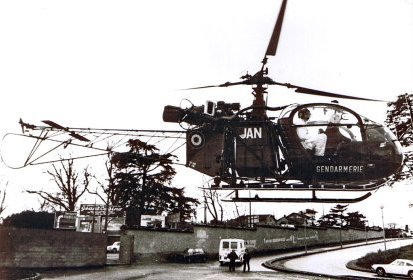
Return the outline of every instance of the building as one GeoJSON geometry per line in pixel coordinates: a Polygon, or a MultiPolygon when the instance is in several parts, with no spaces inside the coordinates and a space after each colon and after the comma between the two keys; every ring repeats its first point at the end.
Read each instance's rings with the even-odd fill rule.
{"type": "Polygon", "coordinates": [[[276,225],[284,226],[289,225],[297,225],[301,226],[308,225],[314,225],[315,215],[317,212],[313,210],[307,208],[306,212],[301,212],[303,211],[297,212],[299,213],[294,212],[281,218],[276,221],[276,225]]]}
{"type": "Polygon", "coordinates": [[[159,215],[141,215],[141,217],[140,226],[154,228],[165,228],[165,216],[159,215]]]}
{"type": "Polygon", "coordinates": [[[268,215],[262,214],[264,215],[243,215],[231,220],[228,220],[227,223],[229,225],[247,227],[252,227],[257,224],[264,225],[274,225],[276,224],[276,220],[274,216],[272,215],[268,215]]]}

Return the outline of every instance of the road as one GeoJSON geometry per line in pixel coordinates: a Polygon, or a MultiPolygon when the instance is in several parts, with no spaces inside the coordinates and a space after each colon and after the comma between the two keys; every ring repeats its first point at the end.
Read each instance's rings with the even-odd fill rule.
{"type": "MultiPolygon", "coordinates": [[[[379,249],[384,251],[384,244],[382,243],[371,244],[371,245],[349,248],[327,252],[325,253],[313,255],[292,259],[284,263],[284,266],[289,269],[304,271],[320,274],[327,274],[337,276],[343,276],[350,275],[377,279],[377,275],[373,273],[355,271],[346,268],[346,262],[359,258],[371,252],[377,252],[379,249]]],[[[413,244],[413,239],[405,239],[401,240],[386,241],[386,249],[392,249],[411,244],[413,244]]]]}
{"type": "Polygon", "coordinates": [[[118,265],[92,269],[57,270],[41,273],[42,279],[52,279],[81,280],[85,279],[92,280],[107,280],[138,279],[157,280],[166,279],[170,280],[195,279],[225,279],[232,280],[239,279],[276,280],[280,279],[293,280],[306,279],[310,280],[321,279],[325,279],[320,277],[310,276],[304,276],[297,274],[284,273],[268,269],[261,265],[269,259],[274,258],[274,255],[269,256],[251,258],[251,272],[242,273],[242,267],[237,267],[235,272],[229,272],[227,265],[221,266],[216,260],[203,263],[179,264],[175,263],[157,263],[137,264],[129,266],[118,265]]]}
{"type": "MultiPolygon", "coordinates": [[[[329,279],[325,277],[305,275],[297,273],[285,273],[265,268],[262,264],[269,260],[281,257],[301,254],[304,252],[287,253],[257,257],[251,258],[251,272],[247,273],[242,273],[242,267],[237,267],[235,272],[228,272],[228,266],[220,266],[218,261],[210,261],[205,263],[189,264],[167,263],[138,263],[130,266],[118,265],[110,265],[102,268],[86,269],[77,269],[55,270],[41,273],[42,279],[54,279],[77,280],[85,279],[92,280],[101,280],[144,279],[151,280],[166,279],[170,280],[193,279],[227,279],[231,280],[240,279],[256,279],[273,280],[282,279],[291,280],[306,279],[310,280],[319,279],[329,279]]],[[[379,249],[384,249],[383,243],[377,243],[364,246],[360,246],[316,254],[289,260],[284,264],[287,268],[295,270],[307,271],[319,274],[325,274],[341,276],[346,275],[356,275],[378,279],[373,273],[360,272],[347,269],[345,266],[347,262],[379,249]]],[[[395,248],[413,243],[413,239],[388,241],[387,248],[395,248]]],[[[311,249],[307,252],[327,250],[325,248],[311,249]]],[[[110,258],[114,258],[117,256],[110,253],[110,258]]],[[[336,246],[335,249],[340,248],[336,246]]]]}

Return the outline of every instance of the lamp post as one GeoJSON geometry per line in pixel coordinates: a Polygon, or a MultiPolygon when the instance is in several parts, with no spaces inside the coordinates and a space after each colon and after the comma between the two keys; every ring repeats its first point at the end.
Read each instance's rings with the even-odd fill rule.
{"type": "Polygon", "coordinates": [[[252,228],[252,219],[251,204],[251,193],[249,190],[249,199],[250,197],[249,204],[249,223],[248,227],[251,228],[252,228]]]}
{"type": "Polygon", "coordinates": [[[93,207],[92,225],[91,232],[94,233],[95,231],[95,215],[96,211],[95,213],[96,209],[96,198],[95,196],[94,209],[93,207]]]}
{"type": "Polygon", "coordinates": [[[308,252],[307,245],[307,219],[305,216],[304,221],[304,232],[305,238],[304,238],[305,254],[309,253],[308,252]]]}
{"type": "Polygon", "coordinates": [[[385,251],[387,250],[386,245],[385,230],[384,216],[383,211],[384,207],[383,205],[381,206],[380,207],[382,215],[383,230],[383,234],[384,246],[385,251]]]}
{"type": "Polygon", "coordinates": [[[342,221],[341,219],[340,226],[340,230],[339,234],[340,240],[340,248],[343,248],[342,235],[342,221]]]}

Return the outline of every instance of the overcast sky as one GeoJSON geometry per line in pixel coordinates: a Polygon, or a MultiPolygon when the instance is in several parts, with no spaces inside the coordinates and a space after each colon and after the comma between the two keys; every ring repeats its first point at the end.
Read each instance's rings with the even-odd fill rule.
{"type": "MultiPolygon", "coordinates": [[[[249,87],[238,87],[181,92],[177,89],[236,81],[242,75],[259,70],[282,0],[247,1],[243,0],[221,0],[89,1],[0,1],[0,90],[2,98],[0,137],[9,132],[20,132],[19,119],[40,125],[41,120],[50,119],[67,126],[137,129],[179,129],[178,125],[162,123],[162,113],[164,105],[178,105],[186,97],[199,106],[207,100],[223,100],[248,106],[252,100],[249,87]]],[[[279,82],[287,82],[306,87],[338,93],[393,101],[398,95],[413,91],[413,0],[289,0],[277,55],[269,59],[269,76],[279,82]]],[[[48,188],[51,183],[43,172],[46,166],[12,170],[0,163],[0,180],[8,183],[8,209],[3,216],[29,208],[38,208],[37,198],[23,193],[28,188],[48,188]]],[[[366,201],[351,206],[350,210],[361,210],[376,226],[381,222],[380,205],[384,205],[389,222],[413,223],[403,218],[413,213],[408,205],[412,200],[413,186],[382,187],[366,201]]],[[[307,208],[328,212],[331,205],[307,204],[253,204],[253,213],[282,215],[307,208]]],[[[269,106],[278,106],[296,102],[331,102],[328,98],[301,96],[285,88],[271,87],[269,91],[269,106]]],[[[379,122],[385,119],[386,103],[354,102],[342,100],[341,104],[352,108],[361,114],[379,122]]],[[[176,181],[195,186],[201,185],[204,179],[202,175],[194,171],[182,170],[176,181]]],[[[21,146],[7,146],[7,151],[19,151],[21,146]]],[[[233,215],[233,204],[227,204],[229,218],[233,215]]],[[[187,187],[188,193],[199,194],[199,189],[187,187]]],[[[238,204],[246,212],[249,205],[238,204]]]]}

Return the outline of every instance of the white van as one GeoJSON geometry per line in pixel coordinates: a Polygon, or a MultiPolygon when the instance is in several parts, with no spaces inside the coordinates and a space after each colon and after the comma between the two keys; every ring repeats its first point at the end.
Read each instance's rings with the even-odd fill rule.
{"type": "Polygon", "coordinates": [[[235,251],[238,256],[238,259],[235,261],[238,263],[242,263],[244,254],[245,254],[245,240],[241,239],[222,239],[220,240],[219,249],[219,261],[221,265],[226,264],[224,263],[229,263],[230,260],[226,257],[232,250],[236,250],[235,251]]]}

